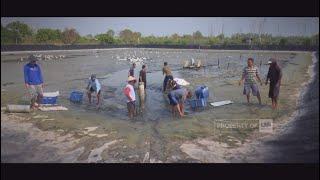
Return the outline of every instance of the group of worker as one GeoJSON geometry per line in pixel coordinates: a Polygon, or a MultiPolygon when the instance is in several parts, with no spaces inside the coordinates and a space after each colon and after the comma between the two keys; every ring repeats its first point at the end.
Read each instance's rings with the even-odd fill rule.
{"type": "MultiPolygon", "coordinates": [[[[183,88],[175,82],[170,68],[168,67],[168,63],[164,61],[164,66],[162,70],[165,77],[163,83],[163,92],[167,92],[168,88],[170,90],[168,94],[168,98],[171,106],[172,106],[172,112],[175,117],[177,111],[182,118],[184,115],[184,103],[186,99],[187,98],[191,98],[192,94],[190,90],[183,88]]],[[[134,86],[136,82],[136,78],[134,76],[134,70],[137,64],[133,63],[129,70],[127,84],[123,91],[125,95],[127,98],[127,104],[128,114],[129,118],[133,118],[136,114],[136,101],[135,90],[134,86]]],[[[146,65],[142,65],[142,68],[139,74],[139,86],[142,85],[144,86],[143,90],[147,89],[146,88],[147,81],[146,80],[146,73],[147,73],[146,69],[146,65]]],[[[145,91],[141,92],[141,88],[139,88],[139,93],[140,99],[144,99],[144,94],[146,93],[145,91]]],[[[140,105],[145,102],[140,101],[140,105]]]]}
{"type": "MultiPolygon", "coordinates": [[[[182,87],[175,82],[170,68],[165,61],[162,70],[164,76],[163,86],[162,90],[164,93],[168,92],[167,96],[172,109],[174,117],[178,111],[180,117],[184,117],[184,104],[186,99],[192,97],[192,92],[188,89],[182,87]]],[[[36,63],[38,59],[34,55],[29,55],[29,62],[24,67],[24,78],[27,91],[31,98],[31,108],[36,109],[38,108],[43,96],[43,89],[44,87],[42,74],[40,66],[36,63]]],[[[250,97],[251,91],[253,96],[257,96],[260,105],[261,103],[261,99],[260,92],[257,81],[262,85],[262,81],[260,77],[258,69],[254,64],[254,58],[248,58],[247,62],[247,66],[243,69],[242,76],[239,82],[239,86],[244,82],[243,94],[247,96],[247,102],[250,103],[250,97]]],[[[271,58],[268,63],[270,65],[265,84],[267,85],[269,79],[270,82],[269,95],[272,100],[272,108],[275,109],[278,107],[278,99],[282,75],[281,69],[275,59],[271,58]]],[[[124,95],[127,97],[127,106],[129,119],[136,116],[136,101],[135,84],[137,81],[133,74],[137,64],[133,63],[128,73],[127,84],[123,90],[124,95]]],[[[100,104],[101,85],[96,76],[97,75],[91,75],[86,89],[89,102],[91,105],[91,97],[92,93],[96,93],[97,100],[96,104],[100,104]]],[[[143,88],[139,88],[140,92],[139,93],[140,99],[146,93],[145,90],[147,86],[147,79],[146,77],[147,69],[146,65],[142,65],[142,68],[139,74],[139,86],[143,84],[143,88]]]]}

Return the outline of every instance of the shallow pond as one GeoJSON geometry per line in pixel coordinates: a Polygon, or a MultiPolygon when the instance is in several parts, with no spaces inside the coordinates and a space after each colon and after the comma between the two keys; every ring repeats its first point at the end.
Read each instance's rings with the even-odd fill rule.
{"type": "MultiPolygon", "coordinates": [[[[269,51],[233,51],[154,49],[109,49],[107,50],[97,50],[58,52],[42,52],[42,54],[63,54],[67,58],[59,60],[40,61],[45,81],[45,91],[60,91],[58,102],[70,110],[62,112],[37,112],[37,114],[45,114],[56,119],[52,122],[35,120],[39,127],[46,129],[64,129],[70,131],[80,131],[87,126],[98,126],[101,131],[116,132],[107,138],[121,138],[125,139],[124,143],[132,149],[127,154],[139,153],[142,157],[143,153],[139,152],[139,147],[151,152],[150,155],[164,161],[169,156],[179,151],[177,147],[179,142],[199,137],[216,136],[217,140],[226,141],[226,136],[233,136],[242,141],[253,131],[259,128],[240,130],[216,130],[214,121],[224,119],[228,120],[237,119],[243,120],[260,119],[277,119],[282,116],[289,115],[295,108],[295,97],[296,90],[308,77],[304,75],[311,62],[310,53],[273,52],[269,51]],[[188,115],[183,119],[172,117],[166,96],[161,92],[163,80],[162,67],[166,60],[173,71],[174,77],[183,78],[191,84],[188,88],[194,91],[199,84],[209,86],[210,94],[209,102],[224,100],[233,100],[233,104],[215,108],[209,106],[203,110],[192,111],[187,103],[188,115]],[[254,57],[264,83],[268,69],[267,60],[272,57],[280,59],[280,64],[283,68],[284,75],[280,97],[280,111],[271,111],[271,101],[268,97],[268,87],[264,85],[260,87],[263,105],[259,106],[256,98],[252,96],[252,104],[248,105],[245,98],[242,94],[243,87],[237,84],[248,57],[254,57]],[[147,58],[144,62],[148,68],[145,108],[133,122],[127,118],[126,99],[122,92],[126,82],[130,62],[118,59],[135,56],[147,58]],[[85,92],[86,82],[92,73],[96,74],[102,85],[102,101],[101,106],[89,105],[86,96],[82,104],[71,104],[68,99],[70,94],[73,90],[81,90],[85,92]],[[201,61],[205,67],[198,70],[184,69],[182,67],[185,61],[193,58],[201,61]]],[[[1,54],[1,105],[12,104],[24,104],[28,102],[24,94],[23,75],[23,65],[27,62],[21,61],[21,57],[26,57],[28,53],[18,54],[1,54]]],[[[137,79],[142,64],[138,64],[135,73],[137,79]]],[[[34,117],[34,113],[26,116],[34,117]]],[[[137,106],[139,111],[139,100],[137,106]]]]}

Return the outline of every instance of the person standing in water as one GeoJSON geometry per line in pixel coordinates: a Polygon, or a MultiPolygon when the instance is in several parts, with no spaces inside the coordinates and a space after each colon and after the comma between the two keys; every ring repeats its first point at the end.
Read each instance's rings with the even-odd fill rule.
{"type": "Polygon", "coordinates": [[[41,67],[35,62],[39,60],[35,57],[36,56],[30,55],[28,59],[30,61],[24,67],[24,76],[25,86],[28,92],[28,94],[31,98],[31,108],[34,109],[38,108],[42,98],[43,98],[43,87],[44,87],[42,74],[41,69],[41,67]]]}
{"type": "Polygon", "coordinates": [[[173,80],[173,78],[171,70],[168,66],[168,63],[166,62],[164,62],[164,66],[162,70],[163,71],[163,75],[165,75],[165,77],[163,83],[163,92],[167,91],[166,90],[166,89],[168,82],[170,79],[173,80]]]}
{"type": "Polygon", "coordinates": [[[139,102],[140,106],[140,112],[142,112],[145,106],[144,107],[145,102],[146,88],[147,81],[146,80],[146,72],[147,70],[146,65],[142,65],[142,69],[139,74],[139,85],[138,92],[140,103],[139,102]]]}
{"type": "Polygon", "coordinates": [[[247,102],[250,103],[250,96],[251,90],[254,97],[256,95],[260,105],[261,105],[261,98],[259,88],[257,84],[257,80],[259,81],[262,86],[262,82],[259,76],[259,72],[257,67],[255,65],[254,67],[254,62],[253,58],[248,58],[247,63],[247,67],[244,68],[243,71],[241,80],[239,82],[239,86],[244,82],[244,86],[243,95],[246,95],[247,97],[247,102]]]}
{"type": "Polygon", "coordinates": [[[129,70],[128,74],[128,78],[130,76],[134,77],[134,70],[136,66],[136,65],[137,64],[133,63],[129,70]]]}
{"type": "Polygon", "coordinates": [[[184,104],[186,99],[192,97],[192,95],[191,91],[184,88],[178,88],[180,89],[176,89],[169,92],[168,96],[170,104],[172,108],[173,117],[174,115],[175,117],[175,112],[178,111],[178,112],[181,118],[182,117],[184,116],[184,104]]]}
{"type": "Polygon", "coordinates": [[[136,100],[135,94],[134,85],[136,82],[136,81],[135,77],[131,76],[129,76],[127,81],[128,83],[124,89],[123,91],[128,100],[127,99],[127,103],[128,115],[131,120],[136,114],[136,108],[135,104],[136,100]]]}
{"type": "Polygon", "coordinates": [[[139,82],[143,82],[144,84],[144,89],[146,89],[146,83],[147,85],[146,76],[147,71],[146,73],[147,70],[146,65],[142,65],[142,69],[139,74],[139,82]]]}
{"type": "Polygon", "coordinates": [[[276,59],[271,58],[270,60],[271,62],[268,72],[267,78],[265,83],[266,85],[268,84],[268,80],[270,80],[269,91],[269,98],[271,98],[272,102],[272,109],[277,109],[278,105],[278,99],[281,83],[282,75],[282,71],[277,62],[276,59]]]}
{"type": "Polygon", "coordinates": [[[87,94],[89,101],[90,105],[91,103],[91,95],[94,91],[96,93],[97,101],[96,105],[99,105],[100,99],[101,89],[101,85],[100,83],[96,77],[97,76],[93,74],[90,78],[86,89],[88,90],[87,94]]]}

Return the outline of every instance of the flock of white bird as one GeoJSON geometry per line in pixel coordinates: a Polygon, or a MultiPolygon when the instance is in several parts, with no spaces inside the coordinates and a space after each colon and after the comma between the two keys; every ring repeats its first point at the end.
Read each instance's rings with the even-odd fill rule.
{"type": "Polygon", "coordinates": [[[116,56],[116,59],[120,61],[129,61],[131,63],[142,63],[146,60],[148,60],[148,58],[144,57],[134,57],[136,56],[130,57],[120,58],[120,56],[116,56]]]}
{"type": "MultiPolygon", "coordinates": [[[[152,62],[152,58],[149,57],[150,54],[153,54],[153,58],[160,58],[164,56],[162,55],[170,54],[170,52],[151,51],[147,52],[147,53],[143,51],[138,52],[136,51],[132,51],[134,52],[127,54],[123,54],[125,55],[121,57],[118,55],[114,57],[112,55],[112,58],[114,58],[118,60],[119,61],[127,61],[131,63],[143,64],[146,60],[151,60],[152,62]],[[140,56],[138,55],[136,54],[140,54],[140,56]]],[[[53,60],[61,60],[67,57],[65,56],[67,55],[56,55],[36,54],[34,55],[37,59],[46,61],[53,60]]],[[[99,57],[98,53],[101,53],[97,51],[93,54],[97,57],[99,57]]],[[[21,57],[20,60],[21,62],[27,59],[23,57],[21,57]]],[[[183,52],[179,52],[177,53],[181,53],[183,52]]],[[[178,56],[177,57],[178,59],[178,56]]]]}
{"type": "MultiPolygon", "coordinates": [[[[54,60],[61,60],[67,57],[65,56],[67,55],[52,55],[38,54],[33,55],[39,60],[45,60],[43,61],[54,60]]],[[[27,58],[25,58],[21,57],[20,60],[21,62],[25,60],[27,60],[27,58]]]]}
{"type": "Polygon", "coordinates": [[[115,58],[119,61],[127,61],[131,63],[142,64],[145,62],[143,61],[150,60],[152,59],[148,57],[147,56],[147,55],[143,53],[142,54],[140,53],[142,56],[138,57],[140,56],[138,56],[136,51],[134,51],[133,54],[125,54],[122,59],[118,54],[115,58]]]}
{"type": "Polygon", "coordinates": [[[65,58],[67,56],[63,55],[50,55],[36,54],[37,55],[33,55],[40,60],[52,60],[57,59],[61,60],[65,58]]]}

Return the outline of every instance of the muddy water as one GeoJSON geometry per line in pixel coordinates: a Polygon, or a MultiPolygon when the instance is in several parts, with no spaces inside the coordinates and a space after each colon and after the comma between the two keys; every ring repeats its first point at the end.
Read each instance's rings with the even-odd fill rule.
{"type": "MultiPolygon", "coordinates": [[[[265,51],[244,51],[176,50],[154,49],[115,49],[113,50],[95,50],[67,52],[46,52],[42,54],[62,54],[67,56],[62,60],[39,61],[43,72],[46,86],[44,91],[60,91],[59,103],[67,107],[70,111],[58,112],[37,112],[27,115],[40,129],[47,130],[61,129],[71,132],[82,132],[85,127],[98,127],[97,132],[110,134],[105,139],[111,140],[121,138],[125,140],[121,143],[129,148],[120,152],[120,157],[126,161],[131,162],[135,160],[125,159],[131,155],[139,157],[140,161],[148,151],[151,158],[163,161],[170,161],[170,156],[179,155],[184,162],[193,162],[178,149],[181,142],[200,137],[215,136],[217,141],[223,141],[233,145],[233,141],[228,141],[228,136],[232,136],[243,142],[257,128],[241,130],[215,129],[215,120],[228,119],[238,119],[247,120],[260,118],[273,119],[280,122],[280,117],[287,116],[295,109],[295,95],[301,84],[307,79],[305,72],[311,61],[310,54],[306,53],[273,52],[265,51]],[[173,75],[184,79],[192,84],[187,87],[193,90],[199,85],[207,85],[210,90],[210,102],[222,100],[233,100],[234,104],[216,108],[208,107],[204,110],[192,111],[187,103],[188,115],[182,119],[172,117],[166,97],[161,93],[163,78],[161,68],[165,60],[173,70],[173,75]],[[280,96],[280,111],[271,111],[270,101],[267,97],[268,93],[268,87],[264,85],[261,88],[263,106],[258,105],[256,97],[252,97],[252,104],[247,104],[245,98],[242,94],[243,87],[237,84],[243,68],[246,64],[247,57],[254,57],[256,66],[258,66],[263,80],[264,81],[268,68],[267,62],[270,57],[280,58],[280,63],[283,68],[283,84],[280,96]],[[122,89],[125,85],[130,63],[126,61],[119,61],[118,58],[130,57],[146,57],[145,63],[148,69],[145,108],[133,122],[127,118],[126,99],[122,93],[122,89]],[[102,102],[100,106],[88,103],[86,97],[81,105],[70,103],[68,99],[71,91],[76,90],[81,90],[85,92],[86,83],[91,73],[96,73],[102,85],[102,102]],[[199,70],[182,69],[183,62],[192,58],[201,61],[206,67],[199,70]],[[42,121],[33,117],[40,114],[54,118],[54,121],[42,121]]],[[[28,102],[24,94],[23,83],[23,73],[22,69],[25,62],[20,62],[20,56],[25,58],[26,54],[1,54],[1,106],[11,103],[27,104],[28,102]]],[[[88,148],[93,146],[101,140],[97,139],[93,142],[87,142],[88,148]]],[[[142,65],[138,64],[135,73],[136,79],[142,65]]],[[[120,151],[116,147],[113,151],[120,151]]]]}

